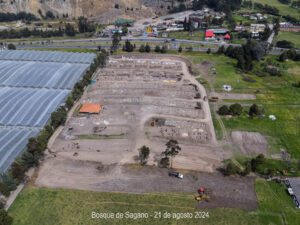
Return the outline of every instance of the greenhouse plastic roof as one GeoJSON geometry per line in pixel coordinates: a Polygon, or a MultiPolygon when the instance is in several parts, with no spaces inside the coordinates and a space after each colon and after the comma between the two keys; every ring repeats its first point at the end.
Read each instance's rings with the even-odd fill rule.
{"type": "Polygon", "coordinates": [[[39,132],[48,122],[52,113],[62,104],[70,93],[76,82],[80,80],[93,61],[96,55],[87,53],[71,53],[44,51],[4,50],[0,52],[0,173],[7,171],[14,159],[25,151],[28,138],[37,136],[39,132]]]}
{"type": "Polygon", "coordinates": [[[39,51],[17,50],[3,50],[1,51],[0,52],[0,60],[7,60],[28,61],[53,62],[66,63],[84,63],[88,64],[92,63],[94,59],[96,56],[95,54],[87,53],[73,53],[67,52],[45,51],[39,51]]]}

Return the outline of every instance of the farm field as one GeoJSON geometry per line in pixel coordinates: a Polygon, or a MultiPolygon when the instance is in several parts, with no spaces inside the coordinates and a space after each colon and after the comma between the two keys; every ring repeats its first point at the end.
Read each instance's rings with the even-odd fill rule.
{"type": "Polygon", "coordinates": [[[97,224],[101,223],[110,224],[153,224],[153,220],[157,224],[199,224],[199,220],[208,224],[255,224],[259,225],[272,224],[284,224],[283,219],[291,225],[296,225],[300,215],[294,207],[291,199],[286,193],[286,189],[284,185],[266,181],[262,179],[256,179],[255,186],[256,195],[258,196],[258,210],[250,211],[239,209],[226,208],[202,209],[195,210],[195,202],[193,193],[158,193],[136,194],[122,193],[85,191],[61,189],[37,188],[29,185],[22,191],[8,211],[14,218],[14,225],[39,225],[42,221],[43,225],[62,224],[66,225],[89,224],[97,224]],[[124,213],[129,212],[133,213],[144,212],[155,215],[155,212],[161,212],[161,215],[166,212],[172,213],[191,213],[195,215],[195,211],[204,212],[208,212],[209,217],[204,219],[168,219],[160,218],[132,219],[128,218],[122,219],[91,219],[92,211],[110,213],[115,213],[119,212],[124,213]]]}
{"type": "Polygon", "coordinates": [[[300,36],[300,32],[294,32],[284,31],[280,31],[278,34],[277,39],[276,37],[276,42],[284,40],[289,41],[293,43],[295,48],[300,48],[300,42],[299,40],[300,36]]]}
{"type": "Polygon", "coordinates": [[[0,142],[1,146],[0,151],[0,173],[5,172],[16,157],[20,155],[25,149],[29,137],[36,136],[41,128],[46,125],[52,112],[64,101],[77,81],[80,80],[84,73],[88,68],[95,56],[94,54],[69,53],[55,52],[31,51],[12,51],[6,50],[0,52],[0,101],[1,105],[0,114],[0,142]]]}

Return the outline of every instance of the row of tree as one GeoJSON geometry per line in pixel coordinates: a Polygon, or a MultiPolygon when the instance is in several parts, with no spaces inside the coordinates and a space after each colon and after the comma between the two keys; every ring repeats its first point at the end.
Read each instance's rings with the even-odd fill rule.
{"type": "Polygon", "coordinates": [[[300,53],[297,53],[295,49],[291,48],[293,49],[289,49],[288,51],[284,51],[279,57],[279,61],[283,62],[287,60],[288,59],[290,59],[294,61],[300,61],[300,53]]]}
{"type": "Polygon", "coordinates": [[[12,163],[11,167],[6,174],[1,175],[0,190],[0,194],[3,194],[5,196],[9,196],[10,192],[11,191],[16,189],[17,185],[24,181],[25,177],[25,173],[29,168],[38,166],[40,159],[44,156],[44,151],[47,147],[48,141],[55,129],[66,122],[67,113],[72,107],[75,101],[79,99],[83,93],[84,87],[88,85],[91,81],[92,76],[98,67],[104,68],[108,56],[105,50],[101,50],[101,51],[94,60],[93,64],[91,64],[89,68],[81,80],[75,84],[70,96],[68,97],[64,106],[59,107],[56,111],[51,114],[50,121],[40,132],[39,136],[35,138],[29,138],[26,150],[23,154],[12,163]]]}
{"type": "Polygon", "coordinates": [[[96,30],[96,25],[93,23],[88,22],[86,18],[82,17],[81,16],[78,20],[78,31],[76,30],[75,26],[69,23],[65,24],[64,28],[59,27],[58,29],[44,30],[35,28],[32,30],[25,28],[18,30],[13,29],[0,31],[0,38],[6,39],[27,38],[31,36],[34,37],[40,37],[44,38],[55,37],[60,37],[65,35],[70,36],[74,36],[79,32],[80,33],[93,32],[96,30]]]}
{"type": "Polygon", "coordinates": [[[222,45],[218,50],[217,53],[220,54],[224,54],[229,57],[236,58],[238,62],[237,63],[237,67],[243,70],[247,71],[251,71],[253,68],[253,60],[260,61],[262,57],[266,55],[268,49],[268,45],[267,42],[263,42],[263,41],[259,42],[251,40],[248,40],[246,44],[244,44],[240,47],[234,47],[230,45],[226,50],[222,45]]]}
{"type": "Polygon", "coordinates": [[[20,20],[27,21],[35,21],[39,20],[36,16],[30,13],[22,12],[16,13],[18,14],[10,13],[2,13],[1,11],[0,16],[0,22],[7,22],[20,20]]]}
{"type": "MultiPolygon", "coordinates": [[[[243,107],[240,104],[236,103],[229,106],[229,107],[226,105],[221,106],[218,110],[218,114],[221,115],[228,115],[237,116],[241,115],[243,111],[243,107]]],[[[255,104],[253,104],[249,109],[248,114],[252,117],[258,116],[261,115],[261,111],[257,105],[255,104]]]]}
{"type": "MultiPolygon", "coordinates": [[[[227,163],[227,164],[223,171],[225,175],[229,176],[232,175],[237,174],[243,176],[244,176],[248,175],[251,171],[254,172],[258,172],[260,173],[266,169],[266,164],[265,166],[266,161],[265,156],[262,154],[260,154],[256,157],[251,159],[251,161],[245,163],[245,168],[242,170],[236,165],[232,162],[227,163]]],[[[267,167],[267,174],[270,175],[274,175],[274,170],[272,169],[268,169],[267,167]]]]}

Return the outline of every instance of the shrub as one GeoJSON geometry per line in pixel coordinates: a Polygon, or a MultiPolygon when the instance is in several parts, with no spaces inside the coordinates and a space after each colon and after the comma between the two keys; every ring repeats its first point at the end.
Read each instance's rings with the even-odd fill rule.
{"type": "Polygon", "coordinates": [[[143,45],[141,45],[139,49],[139,52],[143,53],[144,51],[145,53],[145,46],[143,45]]]}
{"type": "Polygon", "coordinates": [[[160,166],[165,168],[169,167],[170,163],[170,161],[168,157],[165,157],[161,159],[159,165],[160,163],[160,166]]]}
{"type": "Polygon", "coordinates": [[[229,162],[226,166],[224,173],[227,177],[228,176],[236,174],[240,174],[240,172],[241,172],[239,167],[238,167],[234,164],[231,162],[229,162]]]}
{"type": "Polygon", "coordinates": [[[7,212],[3,209],[0,209],[0,224],[3,225],[11,225],[13,221],[13,218],[9,216],[7,212]]]}
{"type": "Polygon", "coordinates": [[[9,45],[8,43],[8,49],[11,50],[16,50],[16,46],[14,44],[10,43],[9,45]]]}
{"type": "Polygon", "coordinates": [[[263,154],[259,154],[257,157],[252,159],[251,162],[251,167],[253,172],[260,171],[262,171],[264,169],[264,165],[266,161],[266,160],[263,154]]]}
{"type": "Polygon", "coordinates": [[[243,109],[241,105],[238,103],[236,103],[232,105],[229,107],[230,114],[234,116],[238,116],[242,114],[243,109]]]}
{"type": "Polygon", "coordinates": [[[228,115],[229,113],[229,109],[227,105],[224,105],[220,107],[218,111],[218,114],[221,115],[228,115]]]}
{"type": "Polygon", "coordinates": [[[8,187],[5,183],[1,182],[0,183],[0,193],[5,196],[8,197],[10,193],[10,191],[8,187]]]}
{"type": "Polygon", "coordinates": [[[161,49],[161,53],[166,53],[167,51],[167,47],[164,45],[161,49]]]}
{"type": "Polygon", "coordinates": [[[276,47],[283,48],[293,48],[294,46],[294,44],[292,42],[284,40],[280,41],[279,40],[276,44],[276,47]]]}
{"type": "Polygon", "coordinates": [[[160,46],[156,45],[158,46],[156,46],[154,51],[158,53],[161,51],[160,46]]]}
{"type": "Polygon", "coordinates": [[[258,106],[255,104],[254,104],[250,107],[249,111],[249,115],[252,117],[255,116],[260,115],[260,112],[258,106]]]}
{"type": "Polygon", "coordinates": [[[248,175],[251,171],[251,164],[249,163],[247,163],[245,168],[242,174],[244,176],[248,175]]]}
{"type": "Polygon", "coordinates": [[[149,53],[151,50],[150,46],[147,44],[145,47],[145,52],[149,53]]]}

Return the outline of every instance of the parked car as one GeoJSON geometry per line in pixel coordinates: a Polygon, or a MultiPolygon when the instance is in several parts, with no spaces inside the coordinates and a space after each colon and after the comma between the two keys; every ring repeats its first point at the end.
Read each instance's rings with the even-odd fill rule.
{"type": "Polygon", "coordinates": [[[170,176],[178,178],[183,179],[183,174],[176,172],[170,172],[169,175],[170,176]]]}

